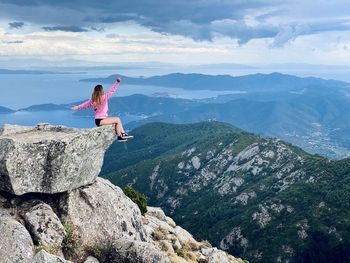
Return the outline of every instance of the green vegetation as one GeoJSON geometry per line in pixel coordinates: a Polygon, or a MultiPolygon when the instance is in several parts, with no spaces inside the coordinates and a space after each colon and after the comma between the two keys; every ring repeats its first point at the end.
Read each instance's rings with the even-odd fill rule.
{"type": "Polygon", "coordinates": [[[185,124],[181,125],[160,123],[147,124],[133,130],[133,134],[135,137],[132,142],[128,144],[128,149],[126,154],[122,154],[125,150],[117,144],[113,144],[106,153],[104,164],[101,174],[106,174],[132,165],[143,161],[155,158],[169,151],[175,150],[178,148],[186,148],[200,141],[204,142],[214,136],[220,136],[220,134],[237,133],[242,131],[228,124],[213,122],[205,122],[207,123],[185,124]]]}
{"type": "Polygon", "coordinates": [[[133,202],[137,204],[140,210],[142,215],[144,215],[147,211],[147,200],[145,195],[139,193],[130,186],[128,186],[123,189],[124,194],[130,198],[133,202]]]}
{"type": "Polygon", "coordinates": [[[73,223],[69,222],[64,222],[64,224],[63,224],[66,234],[62,244],[62,248],[63,252],[68,259],[78,258],[78,250],[81,245],[79,239],[78,231],[77,230],[73,223]]]}
{"type": "Polygon", "coordinates": [[[105,247],[99,244],[88,244],[90,245],[86,245],[84,249],[87,254],[87,255],[91,255],[99,259],[104,258],[102,257],[106,254],[105,247]]]}
{"type": "Polygon", "coordinates": [[[35,247],[35,253],[37,253],[41,251],[42,250],[44,250],[49,253],[54,255],[58,255],[58,252],[60,248],[60,246],[46,246],[41,242],[36,246],[35,247]]]}
{"type": "MultiPolygon", "coordinates": [[[[180,225],[191,232],[198,239],[207,239],[216,246],[227,248],[230,253],[253,262],[275,262],[279,260],[293,262],[331,262],[335,255],[338,262],[348,262],[350,257],[350,159],[339,161],[330,161],[317,155],[311,155],[298,148],[284,142],[263,138],[247,133],[225,124],[214,122],[207,122],[190,125],[178,125],[159,123],[145,125],[134,130],[132,134],[137,134],[135,141],[128,144],[128,151],[123,154],[126,160],[111,161],[112,168],[105,166],[104,171],[116,170],[102,176],[123,187],[131,184],[137,190],[146,194],[151,205],[160,206],[180,225]]],[[[109,161],[112,155],[121,153],[122,147],[115,144],[106,157],[109,161]]]]}

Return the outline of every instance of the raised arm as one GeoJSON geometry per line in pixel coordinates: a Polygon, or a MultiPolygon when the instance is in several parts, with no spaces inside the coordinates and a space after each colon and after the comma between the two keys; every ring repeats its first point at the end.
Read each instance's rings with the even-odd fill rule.
{"type": "Polygon", "coordinates": [[[73,110],[79,110],[87,108],[92,106],[92,101],[90,98],[89,100],[77,106],[74,106],[70,108],[73,110]]]}
{"type": "Polygon", "coordinates": [[[121,79],[119,78],[117,78],[116,81],[110,89],[106,92],[107,98],[111,97],[119,85],[119,84],[121,81],[121,79]]]}

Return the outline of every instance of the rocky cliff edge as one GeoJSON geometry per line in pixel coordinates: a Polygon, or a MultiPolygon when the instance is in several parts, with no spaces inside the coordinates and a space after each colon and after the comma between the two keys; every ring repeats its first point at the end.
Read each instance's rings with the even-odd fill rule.
{"type": "Polygon", "coordinates": [[[243,260],[232,257],[225,252],[212,247],[208,242],[198,242],[185,230],[180,227],[159,208],[149,207],[147,212],[143,217],[138,207],[127,197],[120,188],[97,176],[102,166],[105,151],[113,143],[114,133],[112,126],[92,129],[75,129],[45,124],[40,124],[34,127],[8,125],[0,126],[0,258],[2,263],[23,263],[32,262],[37,263],[82,262],[87,263],[110,262],[128,263],[135,262],[155,263],[174,262],[243,263],[243,260]]]}

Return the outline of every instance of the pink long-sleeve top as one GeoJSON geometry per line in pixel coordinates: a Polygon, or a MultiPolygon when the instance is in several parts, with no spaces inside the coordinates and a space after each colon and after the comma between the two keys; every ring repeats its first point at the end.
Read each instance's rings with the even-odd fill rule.
{"type": "Polygon", "coordinates": [[[91,99],[77,106],[79,110],[91,107],[94,109],[95,113],[95,119],[104,119],[108,117],[108,100],[112,95],[115,91],[119,85],[119,82],[116,81],[110,89],[104,94],[102,99],[101,101],[101,105],[98,107],[93,103],[91,99]]]}

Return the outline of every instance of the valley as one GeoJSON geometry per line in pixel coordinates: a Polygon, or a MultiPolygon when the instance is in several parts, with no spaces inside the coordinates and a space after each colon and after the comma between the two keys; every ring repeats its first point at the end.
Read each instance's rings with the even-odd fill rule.
{"type": "Polygon", "coordinates": [[[282,141],[260,137],[223,123],[213,122],[177,125],[160,123],[147,124],[132,130],[135,137],[126,150],[119,144],[113,144],[106,155],[102,176],[121,186],[131,185],[139,191],[145,194],[152,205],[160,206],[178,222],[185,226],[199,239],[206,239],[235,255],[257,262],[287,261],[292,262],[320,262],[336,254],[339,262],[345,262],[348,257],[350,217],[349,213],[350,203],[349,187],[350,183],[350,163],[348,159],[337,161],[330,161],[318,155],[311,155],[296,147],[282,141]]]}

